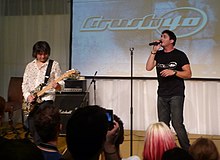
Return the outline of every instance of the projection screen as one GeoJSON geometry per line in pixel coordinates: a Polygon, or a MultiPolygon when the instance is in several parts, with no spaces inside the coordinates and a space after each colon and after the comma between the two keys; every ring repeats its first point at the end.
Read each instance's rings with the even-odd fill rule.
{"type": "Polygon", "coordinates": [[[72,0],[72,48],[71,67],[79,70],[83,76],[92,76],[97,71],[99,76],[129,77],[131,69],[131,57],[133,57],[133,73],[134,77],[156,77],[156,71],[146,72],[145,68],[145,64],[149,54],[150,54],[151,48],[148,44],[153,41],[159,39],[162,31],[166,29],[172,30],[177,36],[177,42],[175,47],[185,52],[189,58],[193,73],[193,78],[220,78],[220,64],[219,62],[220,56],[219,52],[220,48],[220,33],[218,30],[220,23],[217,16],[220,15],[218,7],[220,3],[218,0],[174,0],[170,1],[158,0],[72,0]],[[130,48],[134,48],[133,54],[131,54],[130,48]]]}

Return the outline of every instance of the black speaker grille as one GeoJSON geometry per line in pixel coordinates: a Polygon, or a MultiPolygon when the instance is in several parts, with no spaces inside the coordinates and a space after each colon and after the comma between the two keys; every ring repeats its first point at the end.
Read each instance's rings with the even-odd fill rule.
{"type": "Polygon", "coordinates": [[[83,92],[81,93],[57,93],[56,96],[55,101],[55,105],[59,107],[60,109],[69,110],[75,109],[77,107],[81,107],[85,106],[89,104],[89,93],[87,92],[83,92]]]}
{"type": "Polygon", "coordinates": [[[70,118],[72,111],[73,111],[78,107],[83,107],[89,105],[89,94],[88,92],[76,93],[68,93],[64,92],[66,93],[56,93],[55,104],[59,109],[61,114],[61,119],[62,129],[60,133],[60,135],[66,135],[66,126],[69,118],[70,118]]]}

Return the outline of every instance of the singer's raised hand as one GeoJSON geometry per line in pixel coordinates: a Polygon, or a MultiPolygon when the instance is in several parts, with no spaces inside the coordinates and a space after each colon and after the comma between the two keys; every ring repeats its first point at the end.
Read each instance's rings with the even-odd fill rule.
{"type": "Polygon", "coordinates": [[[151,43],[155,43],[157,45],[153,45],[152,51],[151,52],[152,54],[156,54],[156,53],[161,47],[161,45],[162,41],[160,40],[156,41],[151,43]]]}

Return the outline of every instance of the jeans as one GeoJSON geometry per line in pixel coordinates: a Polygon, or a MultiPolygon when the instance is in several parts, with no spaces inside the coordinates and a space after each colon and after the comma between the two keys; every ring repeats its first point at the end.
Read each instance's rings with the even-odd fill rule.
{"type": "Polygon", "coordinates": [[[175,96],[167,98],[161,97],[158,96],[158,101],[157,105],[158,109],[158,115],[159,121],[161,121],[165,123],[170,127],[170,120],[177,135],[178,139],[180,145],[183,149],[188,150],[190,146],[189,140],[187,134],[185,127],[183,123],[184,120],[183,115],[184,97],[182,96],[175,96]]]}

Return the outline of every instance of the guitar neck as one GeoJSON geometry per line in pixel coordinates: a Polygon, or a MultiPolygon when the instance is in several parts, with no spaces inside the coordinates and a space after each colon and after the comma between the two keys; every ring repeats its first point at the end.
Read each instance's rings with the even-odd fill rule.
{"type": "MultiPolygon", "coordinates": [[[[39,97],[43,95],[47,90],[48,92],[48,90],[53,88],[52,85],[53,84],[48,84],[50,85],[45,86],[42,90],[37,93],[37,97],[39,97]]],[[[60,77],[54,81],[56,82],[54,83],[57,83],[63,79],[65,77],[60,76],[62,77],[60,77]]]]}
{"type": "MultiPolygon", "coordinates": [[[[75,70],[70,70],[68,71],[61,76],[61,77],[58,78],[53,82],[57,83],[65,78],[69,77],[71,74],[75,74],[78,73],[76,74],[80,73],[75,71],[75,70]]],[[[40,91],[36,93],[37,97],[39,97],[43,95],[47,90],[48,92],[48,90],[53,88],[52,84],[50,82],[50,84],[46,86],[40,91]]]]}

